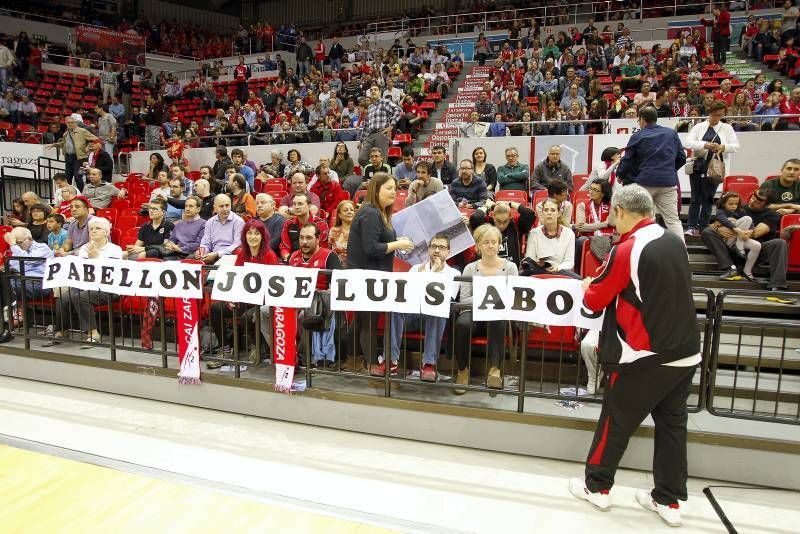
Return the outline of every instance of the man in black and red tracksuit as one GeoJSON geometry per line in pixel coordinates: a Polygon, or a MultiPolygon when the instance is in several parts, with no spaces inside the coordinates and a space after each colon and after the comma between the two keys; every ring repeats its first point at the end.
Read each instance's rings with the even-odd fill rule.
{"type": "MultiPolygon", "coordinates": [[[[289,266],[308,268],[334,270],[342,267],[339,257],[331,249],[320,247],[320,229],[311,222],[303,224],[299,233],[299,249],[292,254],[288,261],[289,266]]],[[[336,355],[335,348],[334,334],[336,326],[335,317],[331,314],[329,324],[326,329],[311,332],[311,361],[313,366],[334,368],[336,355]]],[[[324,274],[318,274],[316,291],[324,291],[329,289],[330,275],[324,274]]]]}
{"type": "Polygon", "coordinates": [[[251,70],[245,63],[244,57],[240,56],[238,65],[234,67],[233,74],[233,78],[236,82],[237,92],[237,98],[242,104],[246,102],[248,97],[248,85],[247,81],[251,75],[251,70]]]}
{"type": "Polygon", "coordinates": [[[607,377],[601,414],[586,464],[585,477],[570,480],[571,493],[603,510],[608,509],[615,473],[632,434],[650,413],[655,424],[654,457],[653,465],[655,489],[637,491],[637,501],[647,509],[655,512],[672,527],[680,524],[679,500],[686,500],[687,460],[686,445],[687,401],[696,367],[701,362],[700,341],[686,249],[680,237],[666,231],[652,220],[653,202],[648,192],[638,185],[629,185],[617,192],[611,200],[621,238],[610,254],[604,269],[597,279],[584,279],[584,305],[592,311],[605,311],[598,358],[607,377]]]}

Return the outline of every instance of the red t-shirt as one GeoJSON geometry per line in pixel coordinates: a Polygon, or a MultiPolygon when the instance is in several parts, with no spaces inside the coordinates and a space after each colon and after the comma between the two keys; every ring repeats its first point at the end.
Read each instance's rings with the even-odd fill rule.
{"type": "MultiPolygon", "coordinates": [[[[800,114],[800,103],[795,104],[789,99],[785,99],[783,103],[780,106],[781,114],[800,114]]],[[[800,117],[795,117],[784,119],[790,124],[800,124],[800,117]]]]}
{"type": "Polygon", "coordinates": [[[246,81],[247,77],[247,65],[237,65],[234,70],[234,77],[237,81],[241,82],[246,81]]]}
{"type": "MultiPolygon", "coordinates": [[[[252,260],[246,261],[249,263],[256,263],[266,265],[275,265],[279,264],[277,256],[269,247],[269,243],[263,244],[261,245],[267,247],[262,262],[252,260]]],[[[245,262],[245,253],[241,246],[235,251],[236,259],[235,266],[243,266],[245,262]]]]}
{"type": "Polygon", "coordinates": [[[733,92],[729,92],[727,95],[723,95],[719,90],[713,91],[714,99],[724,101],[729,108],[731,105],[732,107],[735,95],[733,92]]]}

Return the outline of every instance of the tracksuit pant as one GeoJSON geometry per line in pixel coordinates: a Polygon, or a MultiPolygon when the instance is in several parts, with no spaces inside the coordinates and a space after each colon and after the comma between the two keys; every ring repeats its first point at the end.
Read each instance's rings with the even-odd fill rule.
{"type": "Polygon", "coordinates": [[[688,477],[687,456],[687,401],[696,367],[676,367],[661,365],[651,369],[623,373],[613,372],[608,374],[605,395],[600,417],[586,464],[585,473],[585,483],[590,492],[611,490],[618,465],[627,447],[630,437],[650,413],[655,423],[653,470],[655,486],[651,496],[658,504],[668,505],[687,498],[686,482],[688,477]]]}

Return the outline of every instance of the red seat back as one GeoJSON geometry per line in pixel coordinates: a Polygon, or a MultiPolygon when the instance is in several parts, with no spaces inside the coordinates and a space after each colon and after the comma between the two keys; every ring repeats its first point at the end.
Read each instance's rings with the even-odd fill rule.
{"type": "Polygon", "coordinates": [[[580,274],[582,278],[590,277],[597,277],[602,271],[603,263],[590,251],[590,240],[583,241],[581,252],[581,270],[580,274]]]}
{"type": "Polygon", "coordinates": [[[496,193],[495,197],[496,201],[502,201],[517,202],[525,206],[529,205],[528,204],[528,195],[526,191],[518,190],[501,190],[496,193]]]}

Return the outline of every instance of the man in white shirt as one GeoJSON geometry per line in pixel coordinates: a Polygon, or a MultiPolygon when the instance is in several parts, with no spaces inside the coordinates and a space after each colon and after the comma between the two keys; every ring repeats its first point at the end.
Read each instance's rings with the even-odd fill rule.
{"type": "MultiPolygon", "coordinates": [[[[424,343],[423,360],[420,372],[420,380],[428,382],[437,382],[437,371],[436,367],[447,318],[415,314],[391,313],[391,348],[392,370],[396,369],[400,354],[400,349],[404,327],[411,323],[410,329],[420,332],[419,325],[423,324],[424,343]]],[[[412,266],[409,272],[438,272],[450,276],[455,277],[460,275],[459,271],[447,265],[446,260],[450,252],[450,238],[445,234],[437,234],[431,240],[428,247],[429,261],[425,263],[412,266]]],[[[459,282],[452,282],[446,295],[451,301],[457,297],[460,287],[459,282]]]]}
{"type": "Polygon", "coordinates": [[[402,90],[396,87],[395,86],[395,80],[391,77],[387,79],[386,86],[381,97],[385,98],[389,96],[391,100],[399,105],[404,94],[402,90]]]}

